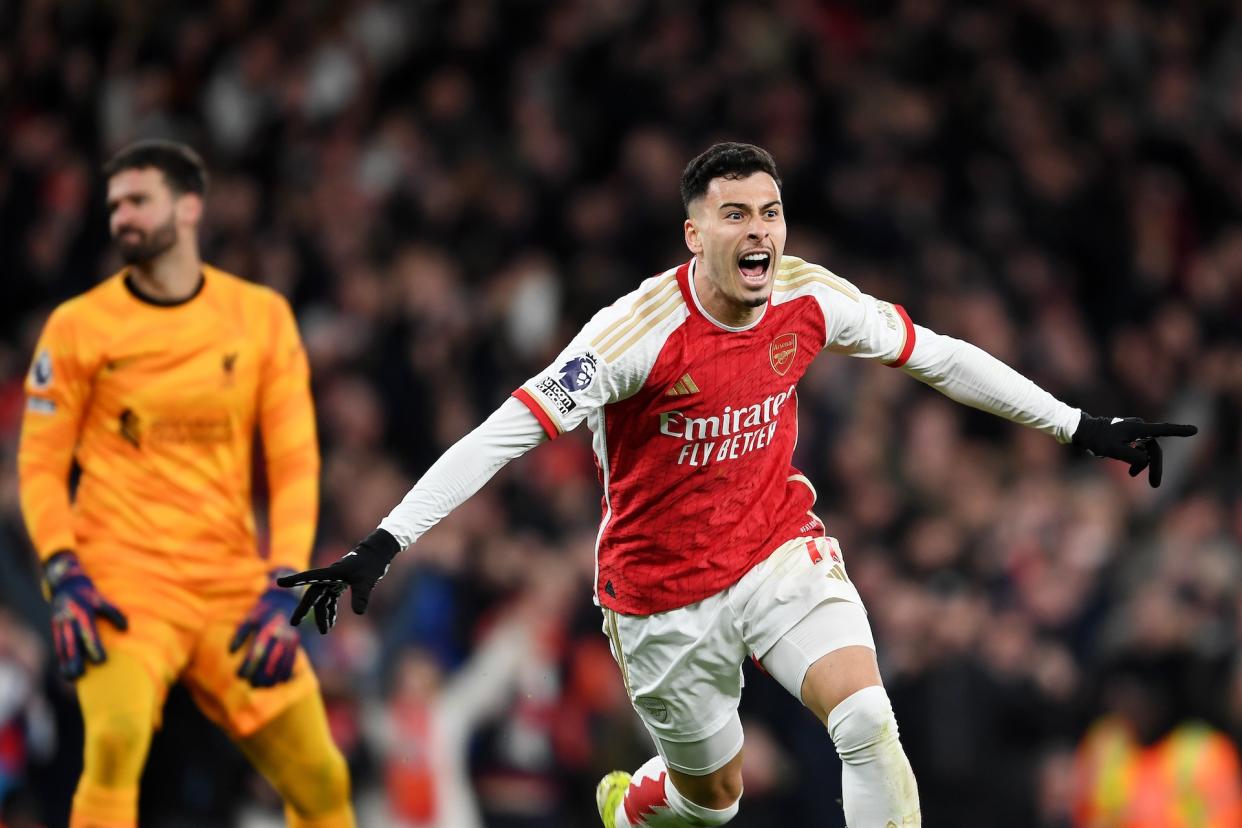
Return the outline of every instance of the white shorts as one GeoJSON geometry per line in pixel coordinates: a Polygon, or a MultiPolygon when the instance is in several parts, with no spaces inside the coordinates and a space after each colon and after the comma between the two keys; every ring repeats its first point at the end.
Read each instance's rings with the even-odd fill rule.
{"type": "Polygon", "coordinates": [[[620,614],[604,609],[604,624],[629,697],[668,766],[687,774],[706,775],[727,763],[742,747],[742,733],[737,711],[743,683],[742,664],[752,656],[797,699],[807,669],[823,655],[846,646],[875,646],[860,596],[847,575],[838,542],[833,538],[798,538],[781,545],[732,587],[688,606],[646,616],[620,614]]]}

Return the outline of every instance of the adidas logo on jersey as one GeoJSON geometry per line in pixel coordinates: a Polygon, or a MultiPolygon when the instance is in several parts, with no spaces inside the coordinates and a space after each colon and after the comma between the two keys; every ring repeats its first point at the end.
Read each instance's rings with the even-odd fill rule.
{"type": "Polygon", "coordinates": [[[691,377],[689,373],[686,373],[667,391],[665,396],[673,397],[694,394],[700,390],[691,377]]]}

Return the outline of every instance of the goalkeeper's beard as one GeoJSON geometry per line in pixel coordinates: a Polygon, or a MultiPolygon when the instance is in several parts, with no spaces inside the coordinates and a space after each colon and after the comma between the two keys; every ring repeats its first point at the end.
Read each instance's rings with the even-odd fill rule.
{"type": "Polygon", "coordinates": [[[175,246],[178,240],[177,228],[171,216],[166,223],[155,228],[149,236],[142,231],[132,228],[128,228],[116,236],[115,240],[122,259],[129,265],[145,265],[175,246]],[[130,241],[131,234],[136,234],[136,240],[130,241]]]}

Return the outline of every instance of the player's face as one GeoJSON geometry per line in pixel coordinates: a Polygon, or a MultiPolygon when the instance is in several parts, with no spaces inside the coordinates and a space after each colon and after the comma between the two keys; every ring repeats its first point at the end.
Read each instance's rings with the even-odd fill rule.
{"type": "Polygon", "coordinates": [[[772,292],[773,280],[786,241],[786,226],[779,190],[773,178],[766,173],[756,173],[744,179],[717,178],[712,180],[705,195],[691,204],[690,216],[685,223],[686,244],[699,260],[697,284],[705,278],[709,296],[700,296],[709,309],[728,317],[746,319],[767,302],[772,292]]]}
{"type": "Polygon", "coordinates": [[[108,180],[107,206],[110,218],[110,232],[125,262],[132,264],[146,264],[175,246],[179,237],[178,225],[184,223],[190,211],[184,202],[189,199],[198,200],[197,196],[186,195],[176,196],[168,185],[162,173],[157,168],[124,169],[108,180]]]}

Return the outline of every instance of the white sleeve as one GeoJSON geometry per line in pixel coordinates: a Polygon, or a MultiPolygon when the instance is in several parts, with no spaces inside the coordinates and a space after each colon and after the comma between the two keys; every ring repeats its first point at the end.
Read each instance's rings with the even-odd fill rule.
{"type": "Polygon", "coordinates": [[[639,288],[596,314],[546,369],[530,379],[514,392],[514,396],[527,406],[551,438],[574,429],[592,413],[607,405],[630,397],[640,389],[659,353],[659,347],[668,333],[685,319],[687,313],[674,270],[644,281],[639,288]]]}
{"type": "Polygon", "coordinates": [[[851,283],[815,264],[784,256],[779,289],[791,298],[808,294],[817,299],[825,319],[825,349],[835,353],[880,360],[890,366],[900,368],[954,400],[1047,433],[1063,443],[1069,442],[1082,412],[1063,403],[996,358],[973,345],[913,324],[904,308],[863,293],[851,283]]]}
{"type": "Polygon", "coordinates": [[[906,312],[899,306],[876,298],[861,291],[852,283],[818,265],[794,257],[784,256],[776,288],[783,302],[808,295],[816,300],[824,318],[824,341],[821,348],[834,353],[869,359],[877,359],[898,368],[908,356],[914,341],[914,329],[906,312]]]}
{"type": "Polygon", "coordinates": [[[1054,437],[1061,443],[1068,443],[1077,427],[1081,411],[1062,402],[1004,363],[974,345],[916,325],[914,346],[903,368],[906,373],[935,388],[953,400],[1039,430],[1054,437]]]}
{"type": "Polygon", "coordinates": [[[510,397],[485,421],[451,447],[433,464],[399,504],[380,522],[380,527],[394,536],[403,548],[413,543],[424,533],[476,492],[503,466],[545,440],[545,431],[534,415],[519,401],[510,397]]]}

